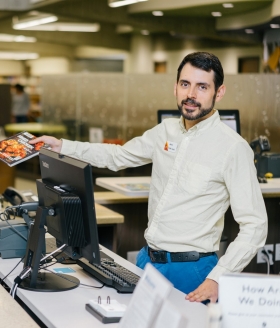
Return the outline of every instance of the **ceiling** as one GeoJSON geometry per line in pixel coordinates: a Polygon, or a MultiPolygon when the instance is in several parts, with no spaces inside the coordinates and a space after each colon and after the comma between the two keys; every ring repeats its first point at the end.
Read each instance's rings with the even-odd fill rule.
{"type": "Polygon", "coordinates": [[[202,46],[222,47],[232,45],[240,46],[261,45],[265,34],[271,29],[270,23],[280,23],[280,0],[254,0],[248,1],[236,0],[230,1],[234,8],[224,8],[222,0],[151,0],[117,8],[110,8],[107,0],[5,0],[0,3],[0,33],[30,36],[37,38],[37,43],[0,42],[0,50],[12,51],[36,51],[41,56],[73,56],[75,47],[86,46],[125,50],[129,52],[131,35],[142,33],[144,29],[153,38],[162,38],[166,44],[166,49],[180,49],[183,40],[191,40],[202,46]],[[100,23],[100,32],[81,32],[41,31],[13,30],[12,25],[13,16],[24,17],[33,10],[58,16],[58,22],[69,22],[100,23]],[[126,25],[130,26],[129,32],[117,33],[117,26],[126,25]],[[155,16],[151,13],[155,10],[162,10],[163,16],[155,16]],[[211,12],[221,12],[222,17],[212,17],[211,12]],[[253,29],[251,34],[246,33],[244,29],[253,29]]]}

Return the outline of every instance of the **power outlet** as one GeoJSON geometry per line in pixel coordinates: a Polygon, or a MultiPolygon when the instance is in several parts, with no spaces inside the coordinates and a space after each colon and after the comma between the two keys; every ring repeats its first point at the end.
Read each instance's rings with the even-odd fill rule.
{"type": "MultiPolygon", "coordinates": [[[[266,263],[265,259],[264,258],[264,253],[263,255],[262,251],[264,247],[267,251],[269,250],[273,252],[274,250],[274,245],[272,244],[268,244],[270,245],[266,245],[258,251],[257,256],[257,263],[266,263]]],[[[269,252],[269,259],[271,266],[273,263],[273,254],[270,254],[269,252]]]]}
{"type": "Polygon", "coordinates": [[[276,244],[275,247],[275,261],[280,261],[280,244],[276,244]]]}

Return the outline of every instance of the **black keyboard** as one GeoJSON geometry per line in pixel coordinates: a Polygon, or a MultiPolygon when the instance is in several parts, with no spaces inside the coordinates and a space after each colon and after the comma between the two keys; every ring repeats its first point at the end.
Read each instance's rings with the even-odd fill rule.
{"type": "Polygon", "coordinates": [[[138,281],[139,281],[140,277],[120,265],[109,258],[101,258],[101,265],[94,264],[90,264],[85,258],[80,258],[77,262],[82,268],[107,286],[115,288],[119,293],[132,293],[134,290],[138,281]]]}

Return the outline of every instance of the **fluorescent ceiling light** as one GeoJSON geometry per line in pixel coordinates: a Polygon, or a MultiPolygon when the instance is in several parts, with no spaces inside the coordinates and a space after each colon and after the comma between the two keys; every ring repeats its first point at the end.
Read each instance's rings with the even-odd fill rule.
{"type": "Polygon", "coordinates": [[[245,29],[245,32],[248,34],[254,34],[254,30],[252,29],[245,29]]]}
{"type": "Polygon", "coordinates": [[[0,32],[0,42],[35,42],[38,40],[34,37],[28,37],[21,35],[2,34],[0,32]]]}
{"type": "Polygon", "coordinates": [[[32,53],[16,52],[0,51],[0,60],[28,60],[35,59],[39,58],[39,57],[38,53],[32,53]]]}
{"type": "Polygon", "coordinates": [[[53,31],[74,32],[98,32],[100,29],[100,24],[96,23],[55,23],[53,24],[45,24],[27,28],[23,29],[26,30],[47,31],[53,31]]]}
{"type": "Polygon", "coordinates": [[[223,6],[225,8],[232,8],[235,6],[231,3],[224,3],[223,6]]]}
{"type": "Polygon", "coordinates": [[[30,0],[30,3],[34,3],[32,4],[44,1],[47,1],[45,0],[30,0]]]}
{"type": "Polygon", "coordinates": [[[280,28],[280,24],[270,24],[270,27],[273,28],[280,28]]]}
{"type": "Polygon", "coordinates": [[[164,15],[162,11],[154,11],[151,13],[155,16],[163,16],[164,15]]]}
{"type": "Polygon", "coordinates": [[[35,16],[20,20],[16,17],[13,18],[13,28],[16,29],[25,29],[36,26],[53,22],[57,21],[58,19],[57,17],[53,15],[48,15],[45,14],[41,15],[35,16]]]}
{"type": "Polygon", "coordinates": [[[139,2],[146,1],[148,0],[108,0],[108,5],[112,8],[120,7],[121,6],[133,4],[139,2]]]}
{"type": "Polygon", "coordinates": [[[141,30],[141,34],[144,35],[148,35],[151,33],[147,30],[141,30]]]}
{"type": "Polygon", "coordinates": [[[221,17],[222,15],[222,13],[220,12],[212,12],[212,14],[211,12],[212,16],[217,17],[221,17]]]}

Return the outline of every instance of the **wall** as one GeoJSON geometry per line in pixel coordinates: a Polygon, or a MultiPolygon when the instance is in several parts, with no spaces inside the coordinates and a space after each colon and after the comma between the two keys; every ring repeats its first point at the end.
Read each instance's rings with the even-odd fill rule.
{"type": "MultiPolygon", "coordinates": [[[[59,122],[69,119],[76,120],[82,125],[103,128],[105,138],[117,138],[128,140],[143,133],[147,129],[151,128],[157,124],[157,109],[176,109],[176,103],[173,93],[173,86],[176,78],[175,74],[132,74],[110,73],[89,73],[87,74],[72,74],[57,76],[43,76],[42,81],[43,92],[42,96],[43,118],[45,122],[59,122]]],[[[249,142],[256,137],[263,134],[269,137],[273,151],[280,152],[280,81],[278,75],[266,74],[242,74],[238,75],[226,75],[224,80],[228,90],[222,101],[216,104],[218,109],[240,109],[242,136],[249,142]]],[[[88,133],[85,129],[84,139],[88,141],[88,133]]]]}
{"type": "MultiPolygon", "coordinates": [[[[202,50],[200,49],[189,49],[169,52],[167,56],[168,68],[167,68],[169,73],[175,72],[178,68],[178,64],[182,60],[184,56],[194,51],[206,51],[215,54],[220,60],[223,66],[224,72],[226,74],[238,74],[238,58],[247,57],[258,57],[263,58],[263,51],[262,47],[233,47],[231,48],[226,48],[222,49],[216,48],[207,48],[202,50]]],[[[260,66],[260,73],[262,70],[262,66],[260,66]]]]}
{"type": "Polygon", "coordinates": [[[24,72],[24,66],[22,62],[21,61],[11,60],[0,60],[0,76],[5,76],[22,75],[24,72]]]}
{"type": "Polygon", "coordinates": [[[69,72],[69,61],[67,58],[61,57],[43,57],[45,58],[40,58],[35,60],[31,60],[27,61],[27,65],[31,66],[30,67],[30,74],[33,76],[38,76],[52,74],[64,74],[69,72]]]}

